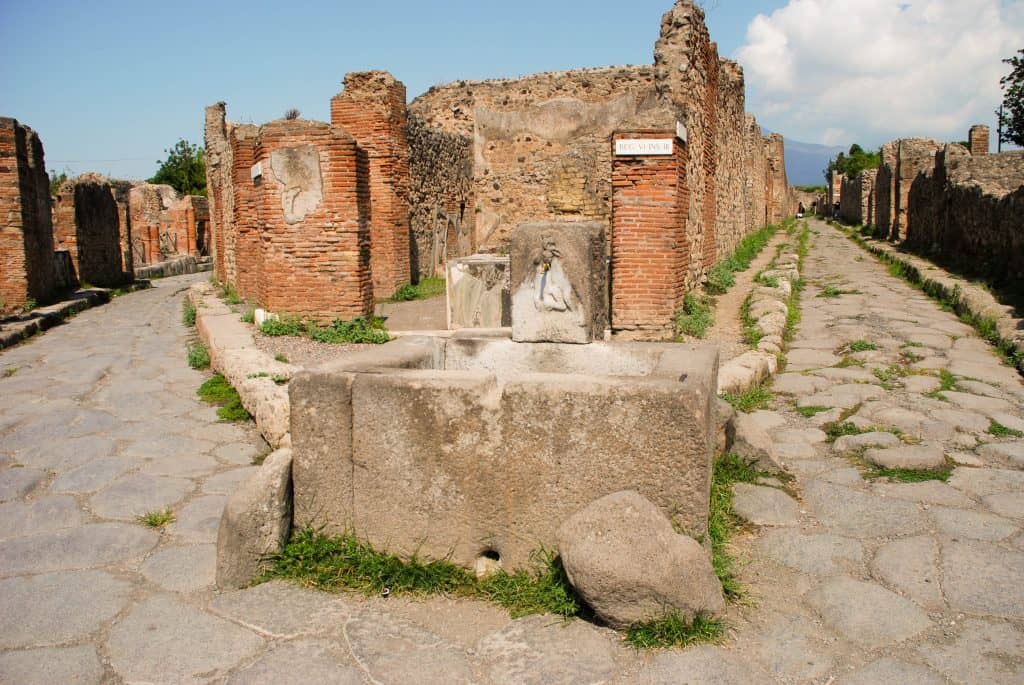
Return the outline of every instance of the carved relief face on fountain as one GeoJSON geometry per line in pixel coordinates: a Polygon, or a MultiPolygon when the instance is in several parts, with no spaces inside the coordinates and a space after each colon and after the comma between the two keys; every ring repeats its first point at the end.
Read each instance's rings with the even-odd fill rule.
{"type": "Polygon", "coordinates": [[[562,267],[561,260],[561,254],[552,236],[544,235],[540,258],[535,261],[536,271],[534,301],[534,305],[538,311],[571,311],[573,307],[572,286],[562,267]]]}

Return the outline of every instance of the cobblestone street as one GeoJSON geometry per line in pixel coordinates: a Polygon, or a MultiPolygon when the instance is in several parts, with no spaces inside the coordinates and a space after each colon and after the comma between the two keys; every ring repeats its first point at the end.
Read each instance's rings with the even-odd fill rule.
{"type": "Polygon", "coordinates": [[[635,652],[612,630],[542,615],[513,620],[500,608],[468,599],[389,600],[325,594],[278,582],[220,594],[213,588],[216,530],[227,495],[251,472],[260,443],[252,426],[218,423],[216,410],[198,401],[195,390],[207,376],[184,363],[188,331],[181,322],[183,290],[206,275],[175,277],[81,314],[62,326],[0,354],[0,683],[40,683],[669,683],[963,684],[1024,682],[1024,438],[1024,384],[967,325],[901,280],[834,228],[813,220],[801,320],[784,372],[774,380],[774,406],[740,420],[770,438],[760,447],[795,476],[794,482],[737,487],[735,509],[752,524],[733,542],[748,600],[729,609],[730,632],[724,643],[671,651],[635,652]],[[956,464],[947,482],[867,479],[868,461],[891,468],[948,462],[956,464]],[[136,516],[165,508],[174,510],[177,521],[158,531],[136,523],[136,516]],[[832,421],[857,428],[832,443],[823,428],[832,421]]]}

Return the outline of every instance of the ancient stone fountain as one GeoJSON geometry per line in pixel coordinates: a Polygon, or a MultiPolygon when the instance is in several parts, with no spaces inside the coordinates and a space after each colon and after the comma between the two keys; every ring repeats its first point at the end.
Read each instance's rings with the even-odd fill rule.
{"type": "Polygon", "coordinates": [[[382,550],[429,559],[447,558],[468,568],[495,563],[508,570],[527,567],[534,549],[555,549],[557,528],[570,516],[603,496],[633,489],[657,505],[682,530],[699,539],[706,533],[713,441],[713,400],[716,388],[717,352],[713,347],[603,341],[608,315],[604,227],[595,223],[542,223],[520,226],[511,244],[511,332],[463,330],[448,337],[407,337],[297,376],[290,385],[293,451],[294,527],[312,525],[333,534],[353,533],[382,550]]]}

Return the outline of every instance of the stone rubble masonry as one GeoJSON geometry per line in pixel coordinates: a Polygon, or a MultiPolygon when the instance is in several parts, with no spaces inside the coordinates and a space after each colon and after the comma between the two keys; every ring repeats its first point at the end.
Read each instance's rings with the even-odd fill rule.
{"type": "Polygon", "coordinates": [[[411,236],[411,272],[420,278],[434,276],[443,271],[446,262],[451,264],[453,260],[476,253],[475,216],[473,197],[473,142],[471,137],[430,126],[411,113],[408,118],[408,131],[410,179],[409,198],[411,236]]]}
{"type": "Polygon", "coordinates": [[[840,212],[843,219],[847,222],[853,224],[862,224],[866,226],[876,226],[876,179],[879,173],[877,169],[867,169],[852,177],[843,177],[842,182],[840,212]]]}
{"type": "Polygon", "coordinates": [[[45,168],[43,147],[37,133],[12,118],[0,117],[0,316],[25,306],[29,299],[41,304],[49,301],[56,293],[57,288],[52,225],[49,196],[49,181],[45,168]]]}
{"type": "Polygon", "coordinates": [[[690,194],[687,179],[688,162],[685,144],[676,138],[674,131],[639,131],[617,133],[611,142],[621,139],[673,139],[673,155],[667,156],[614,157],[612,165],[613,198],[611,317],[615,330],[628,338],[663,337],[671,333],[672,316],[686,292],[698,283],[700,271],[691,258],[692,246],[702,244],[702,236],[688,232],[701,226],[684,220],[689,213],[690,194]]]}
{"type": "Polygon", "coordinates": [[[226,264],[227,254],[225,246],[226,237],[234,234],[234,200],[232,188],[232,171],[233,167],[232,150],[230,142],[230,129],[233,125],[226,121],[226,103],[220,102],[205,108],[205,157],[207,173],[207,186],[212,234],[211,251],[214,261],[214,276],[222,282],[234,282],[234,273],[228,276],[226,264]]]}
{"type": "Polygon", "coordinates": [[[767,171],[768,185],[767,197],[768,205],[767,212],[769,224],[776,224],[795,213],[795,207],[790,207],[788,181],[785,169],[784,146],[784,138],[779,134],[772,134],[766,138],[766,152],[768,167],[767,171]]]}
{"type": "Polygon", "coordinates": [[[1024,152],[1019,151],[973,156],[961,145],[949,144],[936,155],[934,168],[914,179],[908,195],[908,221],[912,229],[903,244],[919,253],[938,257],[945,263],[972,274],[986,277],[999,284],[1024,283],[1024,152]]]}
{"type": "Polygon", "coordinates": [[[370,258],[374,292],[377,297],[387,297],[410,281],[409,194],[410,176],[405,85],[383,70],[345,74],[343,91],[331,100],[331,121],[334,126],[344,129],[367,154],[369,161],[370,204],[370,258]]]}
{"type": "Polygon", "coordinates": [[[111,185],[106,178],[97,174],[85,174],[62,183],[57,192],[53,208],[53,224],[54,246],[56,250],[68,250],[78,281],[102,287],[117,287],[133,280],[133,275],[123,270],[124,259],[121,252],[120,214],[111,185]]]}
{"type": "Polygon", "coordinates": [[[835,202],[842,202],[842,186],[844,178],[844,174],[834,171],[830,172],[830,178],[827,190],[828,192],[827,199],[828,203],[828,207],[830,211],[826,216],[831,216],[831,211],[834,206],[835,202]]]}
{"type": "Polygon", "coordinates": [[[935,156],[943,145],[936,140],[925,138],[900,139],[897,151],[896,167],[893,174],[895,181],[893,220],[889,235],[892,240],[902,241],[911,237],[912,227],[908,215],[909,196],[912,184],[917,177],[933,169],[935,165],[935,156]]]}

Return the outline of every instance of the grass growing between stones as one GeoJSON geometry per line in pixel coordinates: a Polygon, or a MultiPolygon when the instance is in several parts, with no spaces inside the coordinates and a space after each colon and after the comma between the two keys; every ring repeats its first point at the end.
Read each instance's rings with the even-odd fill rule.
{"type": "Polygon", "coordinates": [[[805,418],[811,418],[816,415],[830,410],[832,407],[820,406],[808,406],[802,407],[798,406],[794,408],[796,412],[805,418]]]}
{"type": "Polygon", "coordinates": [[[750,310],[752,299],[752,292],[746,298],[742,304],[740,310],[740,314],[742,326],[742,333],[744,342],[752,348],[756,348],[764,334],[756,324],[757,323],[750,314],[750,310]]]}
{"type": "Polygon", "coordinates": [[[706,335],[708,330],[713,324],[712,303],[710,298],[687,293],[684,297],[682,306],[677,310],[673,321],[677,338],[684,335],[703,339],[706,335]]]}
{"type": "Polygon", "coordinates": [[[283,354],[279,353],[274,356],[275,361],[282,363],[290,363],[288,357],[283,354]]]}
{"type": "Polygon", "coordinates": [[[722,394],[722,398],[737,410],[745,413],[749,413],[767,407],[774,397],[771,391],[763,385],[757,385],[739,394],[727,393],[722,394]]]}
{"type": "Polygon", "coordinates": [[[714,265],[708,274],[705,289],[708,294],[719,295],[726,293],[735,283],[735,273],[748,270],[750,265],[780,228],[776,225],[769,225],[745,237],[741,240],[732,254],[714,265]]]}
{"type": "Polygon", "coordinates": [[[255,309],[249,308],[244,311],[240,317],[240,320],[244,323],[255,324],[255,309]]]}
{"type": "Polygon", "coordinates": [[[136,518],[137,522],[143,525],[154,528],[160,528],[175,521],[175,516],[171,509],[166,509],[149,512],[136,518]]]}
{"type": "Polygon", "coordinates": [[[726,453],[716,458],[713,468],[710,499],[708,531],[712,549],[712,565],[722,585],[724,594],[729,601],[736,601],[743,597],[742,589],[736,576],[735,562],[727,550],[728,543],[733,533],[740,528],[741,522],[735,515],[732,508],[733,496],[733,486],[739,482],[756,483],[759,478],[769,475],[756,469],[751,463],[732,453],[726,453]]]}
{"type": "Polygon", "coordinates": [[[210,359],[208,351],[205,345],[200,342],[196,342],[189,345],[187,349],[187,362],[191,368],[199,370],[205,369],[210,366],[210,359]]]}
{"type": "Polygon", "coordinates": [[[949,480],[953,470],[953,466],[948,464],[940,469],[922,470],[880,467],[870,464],[862,474],[865,479],[877,479],[884,478],[907,483],[914,483],[934,480],[945,482],[949,480]]]}
{"type": "Polygon", "coordinates": [[[183,309],[182,320],[183,324],[189,327],[194,327],[196,320],[196,308],[190,299],[187,296],[183,301],[183,309]]]}
{"type": "Polygon", "coordinates": [[[724,633],[725,627],[723,622],[698,614],[692,622],[688,622],[678,614],[673,614],[651,622],[632,626],[626,630],[625,641],[631,646],[637,649],[652,649],[672,647],[684,647],[700,643],[719,641],[724,633]]]}
{"type": "Polygon", "coordinates": [[[854,353],[868,351],[874,351],[878,349],[877,345],[869,341],[861,339],[851,342],[848,346],[849,351],[854,353]]]}
{"type": "Polygon", "coordinates": [[[14,375],[18,371],[20,367],[14,366],[9,366],[4,369],[3,374],[3,378],[8,378],[14,375]]]}
{"type": "Polygon", "coordinates": [[[1014,429],[1009,428],[990,418],[990,425],[986,433],[999,437],[1024,437],[1024,432],[1014,429]]]}
{"type": "Polygon", "coordinates": [[[408,559],[375,550],[366,542],[351,536],[331,537],[308,528],[294,534],[282,552],[269,558],[269,565],[260,582],[278,578],[293,580],[305,586],[330,591],[355,591],[369,596],[381,594],[386,589],[389,594],[419,596],[440,594],[485,599],[505,607],[513,618],[540,613],[550,613],[566,617],[589,617],[589,611],[570,585],[564,570],[554,554],[542,550],[535,553],[533,570],[511,574],[500,571],[480,580],[471,572],[448,561],[427,562],[414,557],[408,559]]]}
{"type": "Polygon", "coordinates": [[[395,291],[391,297],[383,301],[387,302],[402,302],[429,299],[444,294],[446,288],[445,279],[440,277],[427,277],[422,279],[416,284],[405,284],[395,291]]]}
{"type": "Polygon", "coordinates": [[[208,403],[218,406],[217,414],[222,422],[238,422],[251,420],[251,415],[244,407],[236,390],[222,374],[218,373],[201,385],[197,392],[200,398],[208,403]]]}
{"type": "Polygon", "coordinates": [[[349,321],[336,320],[325,328],[313,322],[290,317],[279,319],[270,319],[264,322],[260,328],[262,334],[269,337],[287,336],[306,337],[316,341],[335,344],[382,344],[388,342],[390,338],[382,319],[375,317],[358,317],[349,321]]]}
{"type": "Polygon", "coordinates": [[[946,399],[941,393],[954,390],[957,384],[956,377],[946,369],[940,369],[938,377],[941,385],[936,389],[926,394],[926,396],[935,399],[946,401],[946,399]]]}

